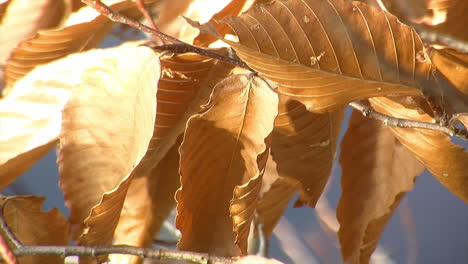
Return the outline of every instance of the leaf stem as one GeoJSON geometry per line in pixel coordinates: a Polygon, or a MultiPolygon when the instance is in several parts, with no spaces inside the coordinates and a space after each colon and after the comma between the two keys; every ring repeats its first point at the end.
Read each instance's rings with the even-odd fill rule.
{"type": "Polygon", "coordinates": [[[371,107],[364,104],[358,101],[349,103],[350,106],[359,111],[366,117],[382,121],[384,125],[397,127],[404,128],[414,128],[432,130],[442,132],[451,136],[456,136],[465,140],[468,139],[467,135],[467,131],[465,129],[461,129],[454,127],[447,127],[436,123],[432,123],[424,122],[393,117],[380,113],[376,111],[371,107]]]}
{"type": "Polygon", "coordinates": [[[107,17],[112,21],[128,25],[142,31],[150,34],[155,37],[159,38],[163,41],[184,46],[186,51],[195,53],[232,64],[243,68],[250,69],[245,62],[237,58],[233,58],[229,57],[198,47],[189,44],[179,40],[175,38],[165,34],[157,30],[142,24],[135,20],[124,16],[112,10],[110,7],[98,0],[82,0],[82,2],[91,7],[97,11],[101,14],[107,17]]]}

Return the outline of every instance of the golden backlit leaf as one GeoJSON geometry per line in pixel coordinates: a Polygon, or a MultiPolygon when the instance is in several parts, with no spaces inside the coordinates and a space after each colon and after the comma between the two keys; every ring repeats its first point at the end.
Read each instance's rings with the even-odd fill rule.
{"type": "MultiPolygon", "coordinates": [[[[179,151],[180,141],[178,141],[159,164],[153,169],[149,175],[141,175],[133,179],[127,193],[119,222],[114,235],[114,244],[124,244],[142,247],[151,247],[155,235],[162,225],[175,205],[174,195],[176,191],[180,186],[179,167],[179,151]]],[[[141,259],[135,256],[116,254],[110,256],[111,261],[116,261],[116,263],[140,263],[141,259]]]]}
{"type": "Polygon", "coordinates": [[[195,115],[189,120],[183,142],[180,149],[181,157],[180,171],[181,175],[181,189],[176,193],[178,214],[176,220],[176,226],[182,232],[182,237],[178,245],[180,249],[226,256],[245,254],[246,246],[245,228],[249,228],[260,190],[261,178],[269,148],[267,139],[273,128],[273,123],[277,113],[278,103],[277,95],[264,80],[250,74],[229,76],[215,87],[209,103],[201,114],[195,115]]]}
{"type": "MultiPolygon", "coordinates": [[[[46,198],[34,196],[14,196],[1,199],[0,203],[3,208],[3,213],[5,221],[7,225],[18,240],[24,245],[31,246],[35,245],[46,246],[59,246],[68,245],[69,241],[68,229],[69,225],[65,217],[55,208],[48,211],[42,211],[41,206],[46,198]]],[[[63,258],[56,256],[27,256],[18,258],[20,264],[41,264],[45,263],[52,264],[58,264],[63,263],[63,258]]]]}
{"type": "Polygon", "coordinates": [[[435,49],[431,49],[430,56],[433,63],[436,67],[457,89],[466,94],[468,94],[468,53],[462,53],[452,49],[443,49],[439,50],[435,49]]]}
{"type": "Polygon", "coordinates": [[[279,176],[277,171],[276,164],[272,159],[269,159],[263,177],[262,194],[257,207],[258,217],[264,234],[267,239],[271,236],[272,232],[280,218],[283,214],[289,202],[292,198],[296,190],[298,189],[297,182],[294,182],[287,178],[279,176]]]}
{"type": "Polygon", "coordinates": [[[15,0],[9,2],[4,14],[2,17],[0,27],[0,65],[4,65],[11,51],[22,41],[34,36],[37,30],[58,26],[65,13],[63,0],[38,0],[34,1],[26,0],[15,0]]]}
{"type": "Polygon", "coordinates": [[[277,164],[278,173],[282,177],[298,182],[300,196],[295,206],[307,205],[314,207],[321,194],[330,174],[336,150],[336,143],[340,130],[340,126],[344,113],[342,109],[327,113],[320,114],[309,112],[304,105],[296,101],[290,100],[285,95],[280,95],[280,99],[279,114],[275,121],[275,125],[271,150],[273,158],[277,164]]]}
{"type": "MultiPolygon", "coordinates": [[[[223,21],[231,27],[239,42],[224,40],[235,49],[238,56],[263,76],[279,84],[279,92],[305,104],[309,110],[316,112],[324,112],[339,108],[353,100],[376,96],[402,94],[419,95],[422,90],[429,93],[439,94],[438,90],[426,82],[431,68],[431,64],[421,41],[413,29],[401,23],[392,15],[361,3],[338,0],[292,0],[288,1],[276,1],[271,4],[256,6],[240,16],[229,18],[223,21]]],[[[202,30],[210,30],[202,27],[202,30]]]]}
{"type": "MultiPolygon", "coordinates": [[[[418,129],[408,129],[393,127],[389,127],[399,141],[411,151],[413,152],[416,157],[432,174],[438,181],[454,194],[464,201],[468,203],[468,154],[463,147],[451,142],[449,136],[445,135],[444,133],[430,130],[418,129]]],[[[394,117],[427,122],[435,122],[432,118],[425,114],[420,114],[411,98],[398,99],[398,101],[386,98],[370,98],[371,105],[378,111],[394,117]]]]}
{"type": "Polygon", "coordinates": [[[81,73],[92,66],[91,62],[72,59],[62,59],[36,69],[31,72],[21,80],[15,84],[14,90],[5,98],[0,101],[0,125],[1,129],[0,140],[1,149],[0,154],[0,188],[3,188],[28,169],[52,148],[55,144],[61,129],[62,111],[70,96],[72,89],[79,87],[82,80],[81,73]]]}
{"type": "Polygon", "coordinates": [[[343,258],[346,263],[369,263],[370,256],[375,249],[378,241],[388,221],[404,195],[413,188],[415,179],[424,169],[421,163],[415,158],[411,152],[401,145],[389,129],[379,121],[366,118],[359,112],[353,110],[348,129],[342,142],[340,160],[343,173],[341,179],[342,193],[337,210],[337,216],[340,226],[338,233],[343,258]]]}
{"type": "Polygon", "coordinates": [[[84,71],[75,73],[81,77],[80,86],[73,90],[73,94],[63,111],[63,118],[58,157],[60,177],[60,186],[64,194],[66,203],[70,209],[70,221],[72,225],[72,236],[76,238],[81,235],[79,243],[90,245],[104,245],[110,242],[122,208],[126,192],[131,180],[130,173],[143,157],[146,151],[153,132],[156,107],[156,89],[160,73],[159,60],[151,49],[129,45],[105,50],[95,50],[68,57],[70,67],[80,63],[89,65],[84,71]]]}
{"type": "MultiPolygon", "coordinates": [[[[101,41],[110,31],[115,23],[98,13],[90,7],[85,6],[70,16],[62,27],[55,29],[40,31],[31,39],[23,42],[12,52],[8,60],[5,71],[6,83],[6,89],[10,89],[17,80],[21,78],[35,67],[55,60],[76,52],[81,52],[93,48],[98,45],[101,41]]],[[[110,7],[114,10],[135,18],[141,15],[133,1],[127,0],[113,0],[110,7]]],[[[158,0],[152,0],[144,2],[154,2],[158,0]]]]}

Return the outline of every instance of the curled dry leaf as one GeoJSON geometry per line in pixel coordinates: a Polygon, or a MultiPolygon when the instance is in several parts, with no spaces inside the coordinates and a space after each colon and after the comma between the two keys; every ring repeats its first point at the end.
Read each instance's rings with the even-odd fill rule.
{"type": "Polygon", "coordinates": [[[234,75],[226,78],[215,87],[209,103],[204,112],[190,118],[180,151],[181,155],[180,171],[181,175],[181,189],[176,193],[178,213],[175,224],[182,234],[179,244],[179,249],[201,252],[224,256],[240,255],[239,247],[245,255],[248,230],[256,205],[269,146],[265,143],[273,128],[273,123],[277,113],[278,99],[276,94],[265,81],[256,76],[248,75],[234,75]]]}
{"type": "MultiPolygon", "coordinates": [[[[4,219],[7,225],[15,236],[23,245],[30,246],[36,245],[45,246],[50,246],[54,245],[59,246],[64,245],[68,245],[69,241],[68,231],[69,225],[66,219],[56,208],[46,212],[40,209],[45,199],[43,197],[31,196],[14,196],[1,199],[0,204],[2,206],[4,219]]],[[[44,263],[57,264],[63,263],[63,258],[55,256],[30,256],[18,258],[21,264],[40,264],[44,263]]]]}
{"type": "MultiPolygon", "coordinates": [[[[45,64],[73,53],[87,50],[93,48],[99,44],[110,31],[115,23],[98,13],[90,7],[85,6],[70,16],[62,27],[55,29],[39,31],[32,39],[22,42],[11,54],[5,69],[6,89],[10,89],[16,81],[20,79],[30,71],[39,65],[45,64]]],[[[141,16],[136,6],[131,0],[113,0],[110,6],[113,10],[117,11],[134,18],[141,16]]],[[[150,3],[158,0],[144,1],[150,3]]]]}
{"type": "Polygon", "coordinates": [[[340,130],[340,126],[344,113],[342,109],[327,113],[320,114],[309,112],[304,105],[296,101],[290,100],[285,95],[280,95],[279,114],[275,121],[275,127],[273,133],[273,139],[271,151],[273,158],[276,162],[279,175],[293,181],[297,181],[300,187],[299,190],[300,197],[295,206],[307,205],[314,207],[321,194],[330,174],[336,150],[336,143],[340,130]]]}
{"type": "MultiPolygon", "coordinates": [[[[335,0],[322,1],[318,0],[275,1],[273,4],[256,6],[240,16],[229,18],[223,21],[231,27],[233,32],[239,38],[238,42],[224,40],[236,50],[238,56],[262,75],[279,84],[279,92],[303,103],[312,111],[323,112],[339,108],[353,100],[377,96],[401,94],[413,95],[420,94],[422,90],[431,94],[440,93],[425,81],[430,72],[431,65],[422,42],[414,30],[398,21],[393,15],[358,2],[335,0]]],[[[201,29],[217,34],[207,26],[201,29]]]]}
{"type": "Polygon", "coordinates": [[[149,142],[153,133],[156,107],[156,89],[160,73],[159,60],[148,47],[133,47],[129,45],[106,50],[96,50],[70,56],[65,61],[70,63],[64,67],[73,68],[77,62],[88,65],[84,71],[75,73],[81,77],[81,85],[73,90],[73,94],[63,111],[63,118],[58,159],[60,178],[60,186],[64,194],[65,200],[70,209],[70,221],[72,225],[72,234],[74,238],[80,237],[79,243],[89,245],[104,245],[110,242],[122,208],[126,192],[131,179],[130,174],[146,153],[149,142]]]}
{"type": "MultiPolygon", "coordinates": [[[[464,148],[451,142],[449,137],[441,132],[421,129],[408,129],[393,127],[389,127],[399,141],[411,151],[416,157],[432,174],[443,185],[450,191],[464,201],[468,203],[468,175],[466,165],[468,162],[468,154],[464,148]]],[[[429,122],[435,122],[432,118],[425,114],[420,114],[411,98],[405,98],[392,100],[388,98],[372,98],[370,101],[373,108],[381,113],[400,118],[429,122]]]]}
{"type": "MultiPolygon", "coordinates": [[[[208,102],[210,96],[214,86],[220,81],[229,75],[233,69],[233,65],[228,64],[201,56],[196,54],[183,54],[172,57],[161,57],[162,72],[157,94],[158,98],[157,116],[153,138],[150,143],[147,156],[145,156],[138,168],[144,174],[149,173],[150,170],[160,162],[175,143],[179,136],[184,133],[188,119],[193,115],[200,111],[200,107],[208,102]]],[[[223,54],[228,54],[225,48],[216,50],[223,54]]]]}
{"type": "Polygon", "coordinates": [[[424,166],[415,158],[411,152],[401,145],[391,131],[379,121],[366,118],[359,112],[353,111],[347,131],[342,142],[340,160],[343,173],[341,179],[342,193],[337,210],[337,216],[340,226],[338,233],[343,258],[346,263],[369,263],[370,257],[388,221],[404,195],[413,188],[416,177],[424,170],[424,166]]]}
{"type": "Polygon", "coordinates": [[[14,0],[2,4],[2,6],[8,4],[7,8],[5,8],[4,13],[1,17],[0,32],[0,65],[4,65],[11,51],[22,41],[34,36],[38,29],[52,28],[59,25],[65,14],[64,11],[64,0],[38,0],[34,1],[26,0],[14,0]]]}

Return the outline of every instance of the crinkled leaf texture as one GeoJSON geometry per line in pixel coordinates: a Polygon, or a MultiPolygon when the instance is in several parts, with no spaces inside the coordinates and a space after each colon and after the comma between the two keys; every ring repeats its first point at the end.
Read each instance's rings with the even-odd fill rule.
{"type": "Polygon", "coordinates": [[[278,96],[265,81],[251,74],[229,76],[215,87],[209,103],[201,114],[195,115],[189,120],[183,142],[180,149],[181,157],[180,171],[181,177],[181,189],[176,193],[178,214],[176,220],[176,226],[182,232],[182,237],[178,245],[180,249],[226,256],[245,254],[247,246],[247,237],[260,190],[263,172],[269,148],[268,138],[272,130],[278,107],[278,96]]]}
{"type": "Polygon", "coordinates": [[[416,178],[424,169],[421,163],[415,158],[413,154],[400,143],[388,128],[379,121],[366,118],[359,112],[353,111],[350,122],[341,146],[340,162],[343,172],[341,179],[342,193],[337,210],[337,216],[340,226],[338,233],[343,258],[346,263],[368,263],[386,224],[406,192],[412,189],[416,178]]]}
{"type": "MultiPolygon", "coordinates": [[[[69,244],[69,224],[63,215],[57,209],[53,209],[45,212],[40,208],[46,198],[34,196],[14,196],[10,197],[2,197],[0,204],[3,210],[4,219],[7,225],[15,236],[23,245],[30,246],[64,246],[69,244]]],[[[57,264],[63,263],[63,258],[58,256],[28,256],[19,258],[20,264],[40,264],[44,263],[57,264]]]]}
{"type": "Polygon", "coordinates": [[[131,171],[140,161],[146,152],[153,133],[156,108],[156,89],[160,74],[159,59],[150,48],[136,47],[132,45],[124,45],[116,48],[101,50],[94,50],[84,53],[72,55],[65,59],[69,64],[63,67],[72,67],[76,64],[89,65],[83,71],[75,73],[81,77],[81,85],[75,88],[71,97],[63,111],[63,118],[58,155],[58,161],[60,177],[60,184],[67,205],[70,209],[70,221],[72,225],[72,237],[79,238],[78,243],[85,245],[103,245],[110,244],[123,204],[126,193],[132,177],[131,171]]]}

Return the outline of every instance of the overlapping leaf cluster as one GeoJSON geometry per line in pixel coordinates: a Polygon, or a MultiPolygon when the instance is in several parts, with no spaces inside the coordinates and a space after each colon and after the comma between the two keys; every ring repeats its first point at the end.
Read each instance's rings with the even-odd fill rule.
{"type": "MultiPolygon", "coordinates": [[[[402,11],[403,0],[382,1],[390,8],[385,12],[374,1],[358,2],[334,0],[223,1],[224,8],[202,14],[193,7],[204,1],[184,1],[176,8],[170,1],[146,0],[146,4],[160,14],[159,29],[204,48],[219,40],[226,46],[210,50],[231,57],[231,49],[257,73],[247,72],[232,65],[193,53],[173,54],[159,51],[131,42],[109,49],[95,48],[111,31],[114,23],[76,0],[42,0],[28,6],[25,0],[12,0],[1,3],[0,45],[5,84],[0,104],[0,186],[7,186],[55,146],[58,152],[59,183],[71,216],[66,220],[55,212],[40,212],[41,200],[35,197],[10,197],[3,200],[7,223],[15,226],[14,232],[25,244],[69,244],[70,238],[80,245],[128,244],[147,247],[172,209],[177,208],[176,226],[181,232],[179,249],[223,256],[247,255],[248,239],[255,214],[268,238],[294,192],[300,193],[295,205],[315,207],[331,172],[346,104],[358,100],[389,116],[433,123],[442,116],[458,118],[462,125],[467,124],[468,102],[468,55],[458,48],[468,39],[466,31],[458,30],[459,10],[466,10],[466,1],[453,1],[447,6],[437,6],[430,0],[418,19],[402,11]],[[201,32],[195,39],[193,31],[178,15],[210,22],[198,26],[201,32]],[[416,29],[445,37],[424,43],[416,29]],[[277,165],[267,182],[264,173],[270,157],[277,165]],[[33,226],[40,226],[41,233],[24,233],[33,226]],[[13,217],[7,216],[13,206],[21,215],[13,217]]],[[[406,192],[412,189],[417,176],[426,168],[447,188],[462,200],[468,202],[468,155],[464,148],[451,142],[450,137],[441,132],[409,128],[387,127],[379,121],[366,118],[354,110],[341,146],[342,194],[337,210],[340,227],[338,234],[344,262],[367,263],[388,220],[406,192]]],[[[132,18],[142,17],[133,1],[115,0],[106,2],[112,9],[132,18]]],[[[116,255],[110,258],[117,263],[138,263],[139,258],[116,255]]],[[[25,263],[39,263],[46,260],[24,259],[25,263]]],[[[47,259],[48,263],[60,263],[61,259],[47,259]]]]}

